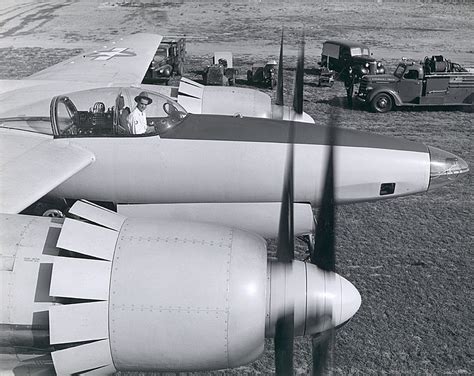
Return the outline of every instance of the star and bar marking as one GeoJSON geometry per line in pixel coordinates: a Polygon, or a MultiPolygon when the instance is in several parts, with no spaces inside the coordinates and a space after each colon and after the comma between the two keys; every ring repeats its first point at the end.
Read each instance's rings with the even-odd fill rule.
{"type": "Polygon", "coordinates": [[[85,56],[94,58],[91,60],[96,60],[103,61],[108,60],[112,58],[119,57],[128,57],[137,56],[135,55],[137,54],[132,51],[128,51],[127,52],[128,48],[123,48],[117,47],[109,49],[108,50],[96,51],[85,56]]]}

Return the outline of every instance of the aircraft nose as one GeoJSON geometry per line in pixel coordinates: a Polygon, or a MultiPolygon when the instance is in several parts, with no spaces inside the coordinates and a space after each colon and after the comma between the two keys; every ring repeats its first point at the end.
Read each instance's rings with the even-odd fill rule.
{"type": "Polygon", "coordinates": [[[339,285],[339,293],[336,292],[336,296],[334,310],[335,317],[334,320],[334,325],[338,326],[344,323],[354,316],[356,312],[357,312],[361,305],[361,296],[359,292],[353,284],[341,276],[337,275],[336,277],[338,281],[337,285],[339,285]]]}
{"type": "Polygon", "coordinates": [[[461,158],[453,154],[434,147],[428,146],[430,157],[430,177],[429,190],[437,188],[458,179],[458,178],[467,174],[469,170],[468,164],[461,158]]]}

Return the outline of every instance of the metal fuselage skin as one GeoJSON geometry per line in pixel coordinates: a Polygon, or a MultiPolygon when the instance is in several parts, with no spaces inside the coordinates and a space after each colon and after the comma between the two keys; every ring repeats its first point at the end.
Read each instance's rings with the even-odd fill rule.
{"type": "MultiPolygon", "coordinates": [[[[81,198],[119,203],[245,202],[276,202],[281,200],[281,190],[287,155],[289,122],[264,119],[243,119],[225,116],[188,115],[182,123],[158,136],[154,135],[119,137],[81,137],[57,138],[55,142],[72,143],[91,151],[96,157],[95,162],[53,190],[50,195],[65,198],[81,198]]],[[[336,169],[336,198],[339,203],[366,201],[406,195],[426,191],[429,185],[430,169],[430,157],[427,147],[418,143],[340,128],[337,132],[335,153],[336,169]],[[394,184],[392,193],[381,192],[381,185],[394,184]]],[[[320,199],[325,170],[327,150],[327,127],[295,122],[295,202],[309,202],[315,207],[320,199]]]]}

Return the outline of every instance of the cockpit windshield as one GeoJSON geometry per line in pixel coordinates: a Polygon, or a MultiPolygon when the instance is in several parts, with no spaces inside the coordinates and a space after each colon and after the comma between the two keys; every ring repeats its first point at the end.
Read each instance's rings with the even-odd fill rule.
{"type": "Polygon", "coordinates": [[[158,135],[180,124],[187,114],[186,110],[173,100],[161,94],[149,91],[145,92],[139,88],[103,88],[70,93],[54,97],[50,106],[50,112],[53,134],[57,137],[113,137],[117,136],[126,137],[149,135],[158,135]]]}

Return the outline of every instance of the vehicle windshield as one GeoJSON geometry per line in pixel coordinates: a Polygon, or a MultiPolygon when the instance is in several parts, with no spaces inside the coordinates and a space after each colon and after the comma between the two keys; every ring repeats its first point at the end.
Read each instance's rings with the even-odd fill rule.
{"type": "Polygon", "coordinates": [[[398,78],[401,78],[405,72],[406,66],[402,64],[399,64],[394,72],[394,76],[398,78]]]}
{"type": "Polygon", "coordinates": [[[168,58],[168,48],[165,48],[162,47],[158,48],[153,59],[153,62],[158,63],[160,63],[164,61],[168,58]]]}
{"type": "Polygon", "coordinates": [[[75,92],[54,97],[50,104],[52,132],[57,137],[130,137],[148,135],[158,135],[180,124],[188,113],[179,104],[164,95],[150,91],[144,92],[139,88],[105,88],[75,92]],[[144,108],[139,108],[138,103],[143,101],[143,95],[148,103],[144,108]],[[140,118],[140,127],[135,126],[132,119],[140,118]]]}
{"type": "Polygon", "coordinates": [[[354,47],[350,49],[351,53],[351,56],[355,56],[370,55],[370,52],[368,48],[364,47],[354,47]]]}

